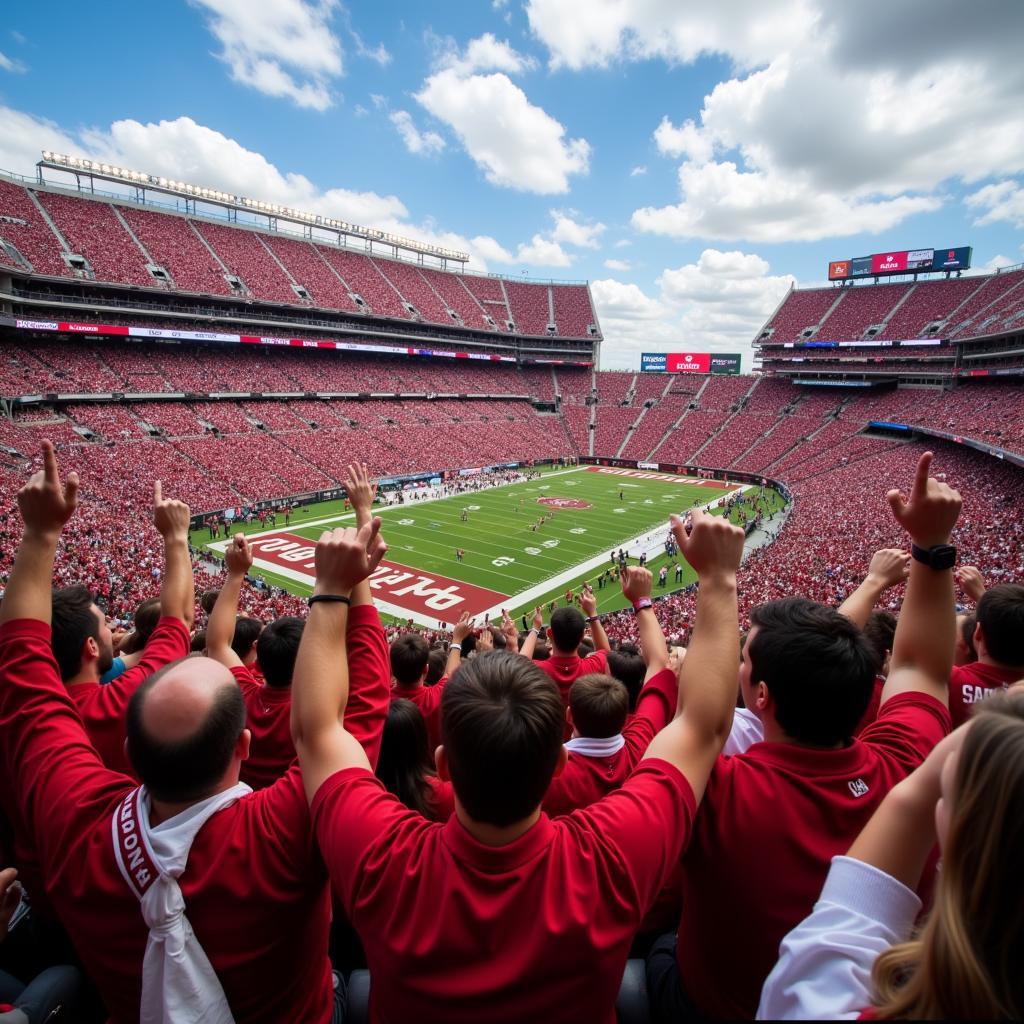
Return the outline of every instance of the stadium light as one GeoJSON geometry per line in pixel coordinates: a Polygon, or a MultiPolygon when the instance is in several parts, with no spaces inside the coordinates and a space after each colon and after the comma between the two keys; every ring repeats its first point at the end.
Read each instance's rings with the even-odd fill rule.
{"type": "Polygon", "coordinates": [[[149,187],[238,209],[243,209],[300,223],[318,226],[373,241],[377,241],[407,250],[464,263],[469,259],[469,253],[419,241],[373,228],[298,210],[294,208],[238,196],[214,189],[84,158],[42,150],[40,163],[54,168],[88,172],[94,176],[135,186],[149,187]]]}

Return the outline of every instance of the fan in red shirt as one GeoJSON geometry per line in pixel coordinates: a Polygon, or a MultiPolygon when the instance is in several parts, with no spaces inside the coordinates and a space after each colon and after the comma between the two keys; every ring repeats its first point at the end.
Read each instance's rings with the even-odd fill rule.
{"type": "MultiPolygon", "coordinates": [[[[921,763],[949,729],[946,690],[955,637],[952,568],[934,569],[915,559],[912,565],[878,717],[858,738],[851,739],[871,696],[876,658],[857,626],[836,610],[802,598],[784,598],[754,608],[740,668],[740,690],[746,707],[761,719],[765,740],[737,756],[720,758],[713,771],[692,843],[683,860],[683,914],[674,951],[672,936],[659,940],[648,959],[648,989],[662,1016],[753,1019],[762,985],[774,963],[782,937],[811,911],[833,856],[843,854],[889,790],[921,763]],[[742,926],[742,956],[737,956],[737,926],[742,926]]],[[[888,494],[893,513],[919,549],[951,551],[946,545],[961,508],[960,494],[928,476],[932,455],[927,452],[919,461],[909,502],[896,490],[888,494]]]]}
{"type": "Polygon", "coordinates": [[[976,622],[971,640],[977,655],[977,661],[953,667],[950,675],[949,690],[950,710],[954,727],[966,721],[973,705],[1002,690],[1024,677],[1024,585],[1004,584],[985,590],[979,573],[972,567],[963,567],[956,576],[969,595],[977,597],[976,622]]]}
{"type": "MultiPolygon", "coordinates": [[[[77,505],[78,478],[72,473],[62,488],[51,444],[43,442],[44,466],[18,494],[25,530],[0,612],[0,775],[5,809],[32,837],[40,856],[50,897],[115,1022],[139,1020],[148,932],[138,900],[115,860],[113,825],[128,795],[150,804],[148,826],[154,834],[185,821],[198,806],[235,786],[250,743],[241,696],[229,672],[211,659],[199,657],[176,662],[146,680],[129,703],[127,729],[130,756],[145,786],[140,795],[128,777],[103,767],[60,680],[50,646],[50,581],[59,535],[77,505]]],[[[331,1021],[337,1001],[326,951],[330,914],[327,879],[314,839],[297,766],[271,788],[235,800],[211,816],[194,837],[179,883],[189,924],[213,968],[233,1018],[238,1022],[331,1021]]],[[[379,741],[388,691],[382,628],[370,608],[360,663],[351,667],[358,683],[346,724],[369,748],[379,741]]],[[[182,544],[187,537],[189,510],[180,502],[165,502],[169,533],[182,544]]],[[[370,605],[369,587],[362,585],[350,593],[354,606],[370,605]]],[[[347,627],[354,660],[358,627],[347,627]]],[[[342,665],[347,657],[345,633],[339,638],[342,665]]]]}
{"type": "MultiPolygon", "coordinates": [[[[687,693],[672,722],[653,741],[643,762],[620,789],[582,811],[552,821],[539,807],[551,777],[564,766],[562,699],[546,675],[527,659],[507,651],[486,652],[464,663],[447,684],[443,700],[442,745],[436,755],[439,774],[453,782],[457,813],[441,825],[407,809],[372,776],[364,754],[342,723],[349,683],[337,645],[347,616],[344,603],[329,599],[311,608],[297,662],[293,698],[293,732],[318,838],[337,895],[362,940],[371,972],[370,1011],[373,1021],[520,1022],[530,1018],[552,1023],[587,1021],[611,1023],[621,975],[635,931],[687,841],[706,779],[729,730],[735,695],[738,631],[735,582],[744,533],[721,518],[696,514],[689,538],[675,521],[681,549],[700,577],[697,623],[679,687],[687,693]]],[[[317,546],[315,596],[342,598],[373,569],[385,547],[374,527],[326,533],[317,546]]],[[[655,615],[641,605],[638,616],[655,615]]]]}
{"type": "MultiPolygon", "coordinates": [[[[590,673],[608,673],[606,652],[610,650],[610,644],[596,612],[596,600],[589,585],[584,585],[579,596],[580,608],[570,607],[558,608],[553,611],[549,627],[551,654],[546,660],[536,663],[540,669],[550,676],[558,687],[566,707],[570,686],[581,676],[590,673]],[[595,652],[585,658],[580,657],[578,651],[589,622],[595,652]]],[[[531,657],[537,634],[542,624],[539,607],[534,614],[534,627],[521,652],[531,657]]]]}

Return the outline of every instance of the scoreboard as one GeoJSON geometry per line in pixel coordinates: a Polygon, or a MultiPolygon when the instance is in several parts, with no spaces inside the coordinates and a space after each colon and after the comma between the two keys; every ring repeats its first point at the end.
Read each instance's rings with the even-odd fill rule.
{"type": "Polygon", "coordinates": [[[658,372],[739,375],[741,365],[741,355],[737,353],[641,353],[641,372],[658,372]]]}
{"type": "Polygon", "coordinates": [[[863,277],[876,277],[910,273],[932,273],[957,271],[970,268],[971,263],[972,247],[962,247],[891,251],[851,259],[831,261],[828,265],[828,277],[830,281],[853,279],[863,277]]]}

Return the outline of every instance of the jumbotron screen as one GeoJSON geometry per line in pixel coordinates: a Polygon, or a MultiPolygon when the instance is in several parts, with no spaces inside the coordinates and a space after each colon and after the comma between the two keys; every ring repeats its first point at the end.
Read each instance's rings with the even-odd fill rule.
{"type": "Polygon", "coordinates": [[[648,372],[732,374],[737,376],[740,372],[741,355],[736,353],[641,353],[641,372],[648,372]]]}
{"type": "Polygon", "coordinates": [[[828,279],[832,281],[910,273],[932,273],[965,270],[971,266],[972,246],[962,247],[891,251],[850,259],[833,261],[828,264],[828,279]]]}

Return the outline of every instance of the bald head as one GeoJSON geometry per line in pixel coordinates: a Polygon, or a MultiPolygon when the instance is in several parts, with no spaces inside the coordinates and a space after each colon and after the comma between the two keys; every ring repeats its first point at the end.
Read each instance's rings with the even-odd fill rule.
{"type": "Polygon", "coordinates": [[[201,656],[191,656],[167,666],[148,678],[133,695],[127,714],[128,754],[136,771],[155,799],[174,803],[200,800],[212,794],[228,770],[245,724],[245,708],[241,693],[231,673],[217,661],[201,656]]]}

